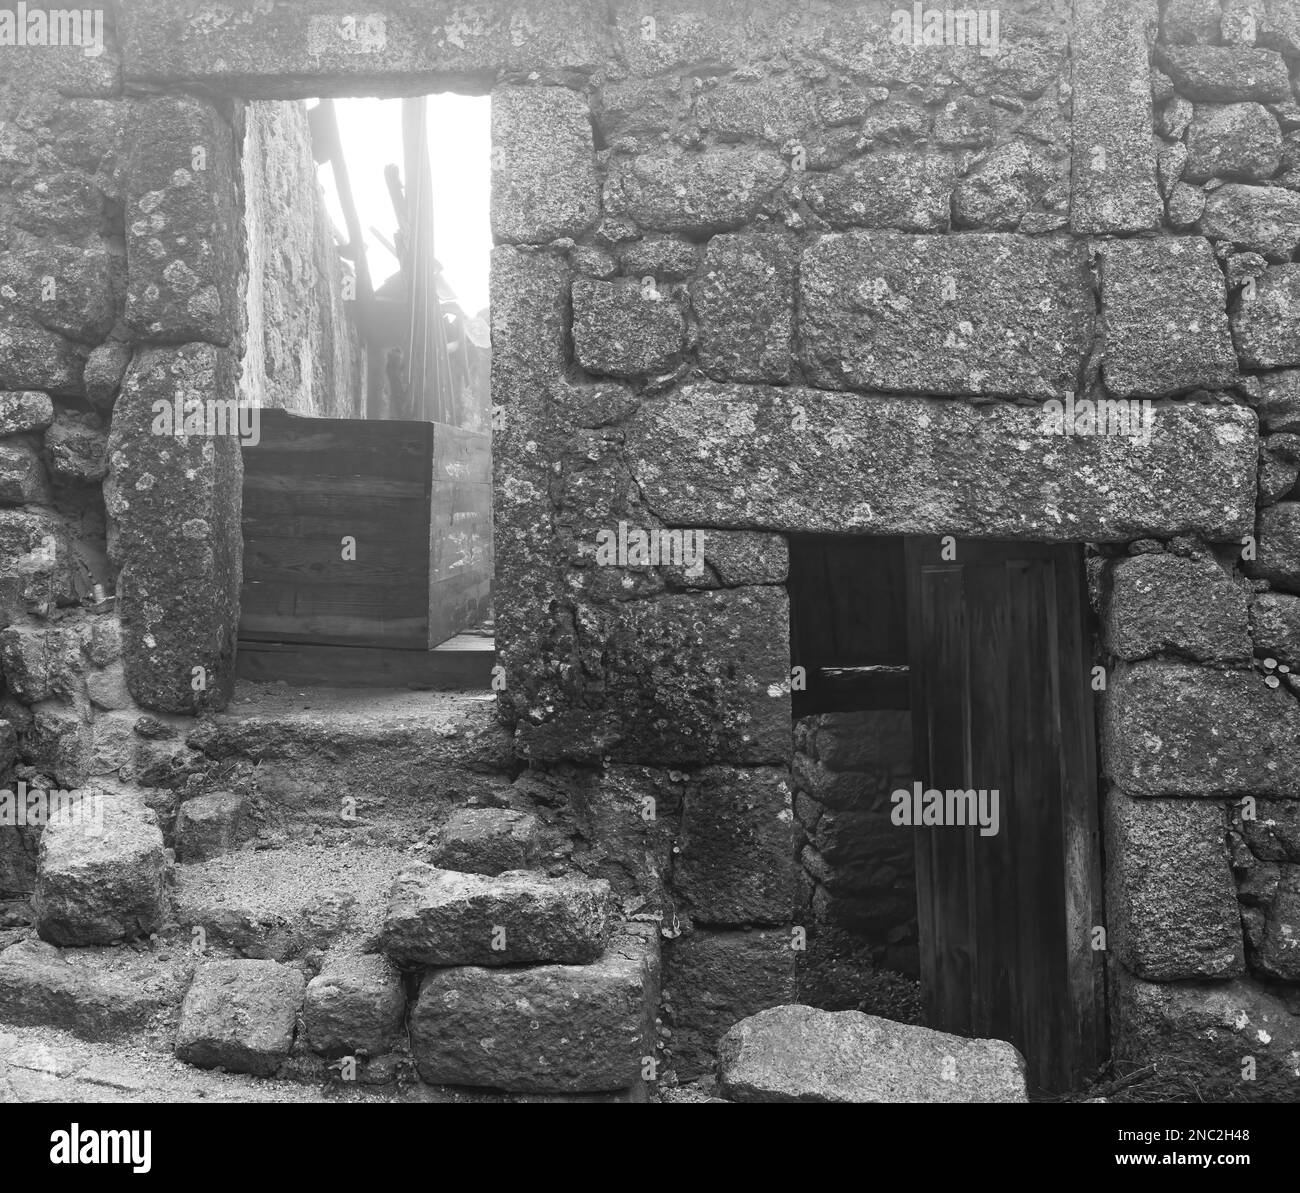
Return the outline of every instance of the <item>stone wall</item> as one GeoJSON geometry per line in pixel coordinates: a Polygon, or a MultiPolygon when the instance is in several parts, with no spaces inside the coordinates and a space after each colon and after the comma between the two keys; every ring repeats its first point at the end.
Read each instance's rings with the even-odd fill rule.
{"type": "Polygon", "coordinates": [[[914,976],[918,973],[916,893],[912,829],[892,824],[890,794],[900,788],[909,789],[913,775],[910,713],[903,711],[861,711],[815,715],[798,720],[795,725],[794,794],[796,856],[800,864],[798,909],[815,930],[826,927],[843,929],[866,946],[875,966],[914,976]]]}
{"type": "MultiPolygon", "coordinates": [[[[71,53],[0,83],[0,237],[21,255],[21,233],[74,249],[66,276],[107,257],[70,312],[5,306],[0,387],[107,411],[113,392],[108,488],[129,695],[149,707],[189,712],[225,697],[236,618],[238,451],[162,452],[141,431],[154,395],[236,393],[233,362],[241,356],[236,100],[458,88],[494,96],[493,376],[498,646],[507,684],[499,708],[531,777],[586,825],[589,867],[623,873],[625,899],[664,917],[664,1024],[681,1074],[702,1070],[718,1034],[742,1015],[791,997],[792,837],[787,532],[937,533],[1109,544],[1112,630],[1136,600],[1161,627],[1148,639],[1116,638],[1105,699],[1109,910],[1119,1053],[1192,1062],[1250,1096],[1278,1096],[1297,1035],[1276,978],[1294,881],[1284,829],[1230,828],[1228,808],[1248,795],[1281,826],[1296,791],[1296,708],[1289,678],[1268,684],[1293,624],[1282,599],[1300,588],[1293,445],[1299,353],[1294,82],[1300,35],[1289,1],[1020,0],[1001,6],[1000,51],[890,43],[892,3],[675,1],[654,14],[626,0],[467,4],[383,0],[381,28],[348,34],[346,5],[270,2],[239,11],[194,0],[138,0],[120,10],[117,40],[98,60],[71,53]],[[597,544],[623,524],[642,531],[704,529],[704,566],[606,566],[597,544]],[[1150,436],[1042,433],[1046,400],[1150,400],[1150,436]],[[1217,602],[1180,603],[1181,567],[1217,602]],[[1238,627],[1226,635],[1192,633],[1212,613],[1238,627]],[[205,697],[189,687],[194,665],[214,676],[205,697]],[[1238,1080],[1247,1049],[1266,1078],[1238,1080]],[[96,119],[103,136],[55,138],[96,119]]],[[[30,555],[49,516],[30,464],[20,462],[14,532],[30,555]]],[[[13,583],[79,600],[58,550],[26,564],[13,583]]],[[[42,629],[49,600],[23,610],[42,629]]]]}
{"type": "Polygon", "coordinates": [[[247,348],[240,378],[241,395],[252,405],[324,417],[364,418],[364,348],[344,305],[343,272],[313,157],[305,102],[256,102],[246,107],[243,151],[243,214],[250,283],[247,289],[247,348]]]}

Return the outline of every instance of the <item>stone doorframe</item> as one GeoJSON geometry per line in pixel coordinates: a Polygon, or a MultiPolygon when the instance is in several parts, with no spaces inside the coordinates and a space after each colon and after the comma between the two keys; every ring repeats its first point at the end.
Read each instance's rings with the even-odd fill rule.
{"type": "MultiPolygon", "coordinates": [[[[652,18],[624,0],[454,4],[375,0],[363,15],[337,2],[303,11],[276,0],[242,9],[173,0],[136,0],[118,17],[124,80],[142,104],[128,182],[129,320],[142,341],[113,418],[113,491],[130,691],[143,706],[191,713],[229,698],[238,598],[240,467],[235,443],[159,449],[145,421],[153,398],[180,389],[232,397],[240,317],[236,108],[227,99],[490,90],[494,102],[492,323],[498,647],[508,682],[499,704],[525,761],[578,768],[590,818],[614,853],[671,858],[672,878],[636,860],[621,865],[636,889],[684,919],[667,986],[689,999],[711,980],[768,1003],[789,998],[790,674],[785,535],[796,533],[924,534],[1068,542],[1185,542],[1187,550],[1121,561],[1116,572],[1146,570],[1158,596],[1117,576],[1106,609],[1110,655],[1102,767],[1112,786],[1107,886],[1112,952],[1122,960],[1132,1006],[1164,995],[1154,984],[1244,973],[1234,885],[1211,822],[1221,806],[1185,795],[1292,795],[1300,724],[1292,698],[1254,683],[1246,637],[1227,655],[1149,659],[1170,643],[1125,639],[1126,619],[1195,597],[1226,608],[1236,599],[1202,542],[1234,554],[1256,527],[1258,420],[1247,403],[1210,393],[1158,404],[1152,437],[1043,435],[1043,403],[1097,383],[1098,306],[1107,314],[1107,382],[1132,396],[1227,388],[1237,379],[1221,272],[1200,238],[1090,239],[1159,225],[1150,137],[1151,99],[1106,83],[1147,69],[1145,14],[1120,0],[1077,0],[1071,43],[1075,156],[1069,227],[1056,235],[919,236],[870,230],[805,237],[790,270],[791,301],[808,348],[799,385],[721,365],[710,379],[628,388],[600,349],[640,325],[645,336],[680,334],[607,287],[607,245],[588,234],[601,216],[603,160],[593,139],[589,92],[697,62],[752,61],[755,46],[799,48],[821,23],[845,37],[841,5],[775,6],[766,15],[717,0],[652,18]],[[591,563],[597,534],[618,526],[704,528],[710,567],[699,583],[666,570],[616,582],[591,563]],[[1140,876],[1150,858],[1179,859],[1216,875],[1202,939],[1183,946],[1163,939],[1185,908],[1140,876]],[[912,316],[875,357],[857,342],[864,276],[907,298],[912,316]],[[1181,726],[1199,716],[1228,736],[1256,735],[1271,759],[1229,773],[1181,726]],[[1162,338],[1152,325],[1150,278],[1166,286],[1163,326],[1199,325],[1203,333],[1162,338]],[[219,677],[202,701],[190,689],[195,665],[219,677]],[[648,827],[637,819],[647,797],[673,818],[648,827]],[[203,146],[205,169],[184,165],[203,146]],[[1021,399],[986,402],[985,389],[1021,399]]],[[[621,179],[625,201],[649,219],[681,189],[708,204],[708,176],[656,176],[649,168],[621,179]]],[[[738,227],[754,210],[746,194],[790,162],[735,156],[730,177],[741,208],[715,227],[738,227]]],[[[660,225],[705,236],[688,218],[660,225]]]]}

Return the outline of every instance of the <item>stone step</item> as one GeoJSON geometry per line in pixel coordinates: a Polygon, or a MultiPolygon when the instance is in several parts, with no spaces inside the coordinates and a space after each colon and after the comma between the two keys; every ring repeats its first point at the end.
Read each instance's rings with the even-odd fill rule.
{"type": "Polygon", "coordinates": [[[541,963],[585,964],[597,960],[607,944],[612,904],[609,883],[602,879],[548,878],[536,872],[517,871],[491,876],[439,869],[424,863],[405,868],[392,885],[382,936],[382,948],[402,966],[504,966],[541,963]]]}
{"type": "Polygon", "coordinates": [[[488,694],[353,688],[292,688],[282,684],[240,684],[227,711],[202,718],[186,735],[186,743],[199,754],[193,770],[204,762],[232,769],[248,787],[241,838],[301,837],[307,831],[329,842],[357,839],[377,844],[400,845],[421,838],[442,822],[458,804],[506,805],[509,801],[509,780],[517,769],[509,734],[495,720],[495,699],[488,694]]]}
{"type": "Polygon", "coordinates": [[[87,1040],[106,1040],[130,1034],[152,1035],[160,1046],[169,1046],[179,1006],[190,981],[196,959],[181,945],[169,948],[94,947],[62,949],[29,935],[0,951],[0,1024],[61,1027],[87,1040]]]}
{"type": "Polygon", "coordinates": [[[410,1019],[411,1046],[419,1073],[429,1083],[489,1087],[522,1093],[573,1093],[634,1088],[655,1074],[655,1026],[660,970],[657,932],[652,925],[628,924],[621,927],[599,958],[590,964],[492,968],[476,966],[430,969],[424,976],[410,1019]]]}
{"type": "Polygon", "coordinates": [[[226,950],[251,959],[285,961],[333,951],[367,952],[378,948],[389,891],[398,875],[416,861],[414,854],[391,848],[348,845],[302,845],[270,850],[245,850],[175,868],[171,920],[202,947],[226,950]]]}

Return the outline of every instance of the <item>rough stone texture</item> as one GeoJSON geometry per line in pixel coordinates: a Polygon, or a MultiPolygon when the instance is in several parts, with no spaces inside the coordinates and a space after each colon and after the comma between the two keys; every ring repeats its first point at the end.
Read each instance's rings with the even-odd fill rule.
{"type": "Polygon", "coordinates": [[[1181,663],[1146,661],[1112,671],[1103,712],[1103,760],[1107,776],[1132,796],[1224,796],[1293,794],[1294,775],[1300,762],[1300,711],[1288,691],[1269,688],[1257,672],[1213,671],[1181,663]]]}
{"type": "Polygon", "coordinates": [[[1257,594],[1250,604],[1250,620],[1252,634],[1257,651],[1300,672],[1300,597],[1269,592],[1257,594]]]}
{"type": "Polygon", "coordinates": [[[1229,184],[1209,193],[1200,221],[1199,231],[1212,239],[1231,241],[1241,249],[1260,253],[1272,261],[1287,262],[1300,243],[1300,194],[1279,188],[1229,184]]]}
{"type": "Polygon", "coordinates": [[[288,961],[335,949],[350,952],[376,952],[383,921],[386,891],[409,861],[409,855],[378,846],[359,848],[338,844],[287,847],[275,850],[240,850],[202,862],[192,862],[176,867],[172,919],[193,935],[196,927],[207,946],[226,948],[250,959],[288,961]]]}
{"type": "Polygon", "coordinates": [[[599,960],[584,966],[547,965],[527,968],[491,969],[472,967],[431,970],[425,975],[410,1020],[411,1044],[418,1069],[425,1081],[529,1092],[587,1092],[628,1088],[640,1080],[645,1060],[655,1056],[654,1018],[658,1003],[659,969],[657,941],[652,928],[631,924],[627,932],[614,936],[599,960]]]}
{"type": "Polygon", "coordinates": [[[1282,145],[1280,129],[1274,117],[1259,103],[1223,105],[1198,105],[1187,136],[1188,157],[1184,173],[1189,182],[1205,182],[1214,177],[1237,178],[1247,181],[1262,181],[1272,176],[1279,168],[1282,145]]]}
{"type": "Polygon", "coordinates": [[[128,261],[127,322],[143,339],[174,343],[198,340],[228,345],[237,327],[238,275],[236,224],[236,155],[232,131],[212,104],[194,97],[162,97],[140,101],[136,114],[133,145],[128,166],[129,190],[126,216],[128,261]]]}
{"type": "Polygon", "coordinates": [[[1268,436],[1261,440],[1259,505],[1265,506],[1273,503],[1288,495],[1300,475],[1300,435],[1287,433],[1268,436]]]}
{"type": "Polygon", "coordinates": [[[112,252],[104,241],[97,239],[79,247],[13,232],[8,251],[0,251],[0,295],[6,311],[25,316],[36,324],[80,343],[92,343],[104,338],[113,327],[120,304],[122,269],[120,250],[112,252]]]}
{"type": "Polygon", "coordinates": [[[1252,818],[1246,815],[1247,808],[1236,809],[1243,817],[1233,825],[1240,835],[1233,838],[1233,864],[1246,939],[1246,961],[1252,973],[1287,983],[1300,980],[1300,960],[1295,943],[1300,922],[1300,842],[1299,809],[1294,802],[1260,800],[1252,818]]]}
{"type": "Polygon", "coordinates": [[[362,84],[386,94],[408,94],[438,75],[485,90],[498,75],[522,79],[535,72],[546,80],[588,74],[609,57],[607,8],[591,0],[571,0],[431,8],[421,0],[400,0],[366,12],[336,1],[314,6],[307,20],[294,4],[273,4],[246,11],[208,10],[196,5],[177,6],[169,0],[145,0],[120,14],[123,70],[131,80],[203,81],[221,84],[249,98],[300,97],[304,94],[356,94],[362,84]]]}
{"type": "Polygon", "coordinates": [[[176,821],[176,838],[178,858],[183,861],[203,861],[229,852],[236,847],[244,803],[243,797],[236,793],[226,791],[191,797],[181,804],[176,821]]]}
{"type": "Polygon", "coordinates": [[[667,232],[681,232],[696,235],[737,229],[754,217],[763,199],[780,185],[787,173],[787,164],[774,153],[747,148],[728,148],[696,153],[668,151],[640,155],[629,164],[621,162],[605,184],[604,205],[608,214],[625,214],[645,228],[667,232]]]}
{"type": "Polygon", "coordinates": [[[1152,119],[1148,54],[1139,8],[1122,0],[1080,0],[1074,4],[1070,44],[1073,94],[1071,228],[1078,235],[1140,231],[1156,227],[1161,211],[1151,136],[1152,119]]]}
{"type": "Polygon", "coordinates": [[[789,931],[718,932],[694,931],[673,940],[665,968],[665,1003],[671,1014],[672,1033],[670,1064],[682,1081],[711,1069],[719,1039],[738,1020],[768,1008],[791,1002],[794,992],[794,954],[789,931]]]}
{"type": "Polygon", "coordinates": [[[199,967],[184,1002],[175,1044],[176,1057],[202,1068],[222,1067],[229,1071],[271,1076],[287,1057],[293,1042],[296,1019],[303,1004],[305,981],[301,971],[272,961],[246,960],[211,961],[199,967]]]}
{"type": "Polygon", "coordinates": [[[589,108],[581,94],[559,87],[507,87],[494,90],[492,97],[492,230],[498,242],[539,243],[579,235],[599,218],[600,202],[589,108]]]}
{"type": "Polygon", "coordinates": [[[1166,0],[1161,6],[1160,23],[1160,33],[1162,41],[1176,45],[1192,44],[1201,45],[1216,43],[1219,38],[1223,14],[1220,0],[1166,0]]]}
{"type": "Polygon", "coordinates": [[[917,972],[916,887],[912,833],[892,824],[890,793],[912,783],[912,724],[909,712],[898,710],[873,710],[815,715],[796,722],[795,811],[804,843],[799,855],[806,882],[807,913],[815,925],[844,928],[869,947],[876,963],[898,971],[917,972]]]}
{"type": "Polygon", "coordinates": [[[780,237],[757,235],[724,235],[711,238],[706,249],[703,275],[692,287],[693,308],[700,323],[700,365],[709,376],[722,380],[782,382],[789,379],[792,355],[795,252],[789,240],[780,237]]]}
{"type": "Polygon", "coordinates": [[[831,1012],[801,1005],[776,1006],[742,1020],[727,1032],[719,1045],[719,1081],[721,1090],[732,1102],[873,1103],[949,1103],[1028,1102],[1024,1060],[1012,1045],[1000,1040],[972,1039],[850,1011],[831,1012]]]}
{"type": "Polygon", "coordinates": [[[1267,580],[1275,588],[1300,593],[1300,502],[1280,502],[1260,512],[1257,541],[1257,558],[1246,564],[1247,570],[1256,577],[1267,580]]]}
{"type": "Polygon", "coordinates": [[[1257,279],[1253,296],[1244,290],[1234,305],[1231,317],[1232,334],[1242,366],[1257,368],[1275,368],[1300,364],[1300,264],[1270,267],[1257,279]]]}
{"type": "Polygon", "coordinates": [[[77,567],[66,524],[57,515],[45,511],[0,509],[0,618],[7,622],[27,612],[48,618],[57,605],[70,605],[88,589],[77,567]]]}
{"type": "Polygon", "coordinates": [[[1159,1072],[1189,1075],[1204,1101],[1293,1102],[1300,1088],[1300,1023],[1279,996],[1249,980],[1240,978],[1226,983],[1147,983],[1117,967],[1112,1013],[1112,1046],[1117,1059],[1143,1065],[1155,1062],[1159,1072]],[[1255,1079],[1245,1080],[1245,1057],[1254,1057],[1255,1079]]]}
{"type": "Polygon", "coordinates": [[[1093,306],[1082,247],[1063,240],[1029,239],[1002,234],[971,234],[958,237],[908,236],[896,233],[852,233],[822,237],[804,251],[799,274],[799,318],[804,364],[811,380],[820,386],[940,394],[1015,394],[1054,398],[1074,389],[1076,374],[1091,336],[1093,306]],[[1027,289],[1040,297],[1032,305],[1023,301],[1027,289]]]}
{"type": "Polygon", "coordinates": [[[1202,215],[1205,204],[1205,193],[1199,188],[1180,182],[1172,188],[1168,201],[1167,212],[1170,224],[1177,229],[1187,229],[1196,223],[1202,215]]]}
{"type": "Polygon", "coordinates": [[[0,1021],[9,1024],[46,1024],[68,1030],[89,1041],[110,1039],[146,1025],[158,1012],[178,1005],[184,990],[182,974],[160,963],[153,953],[138,954],[116,950],[80,949],[66,952],[37,939],[26,939],[0,951],[0,1021]]]}
{"type": "Polygon", "coordinates": [[[440,869],[497,876],[507,871],[524,869],[537,860],[541,848],[539,822],[533,814],[502,808],[462,808],[454,811],[440,832],[438,843],[429,860],[440,869]]]}
{"type": "Polygon", "coordinates": [[[0,436],[42,430],[50,425],[54,416],[53,404],[47,395],[39,391],[11,391],[0,393],[0,436]]]}
{"type": "Polygon", "coordinates": [[[559,756],[602,758],[656,765],[726,762],[754,765],[789,762],[789,647],[788,596],[780,587],[768,586],[695,593],[672,593],[652,601],[629,601],[607,605],[582,602],[577,609],[578,648],[590,704],[571,713],[522,726],[522,736],[535,757],[559,756]]]}
{"type": "Polygon", "coordinates": [[[345,956],[329,960],[320,973],[306,985],[304,1022],[310,1047],[319,1054],[328,1057],[380,1055],[391,1048],[404,1021],[406,1002],[399,974],[387,959],[378,954],[345,956]]]}
{"type": "Polygon", "coordinates": [[[56,333],[22,324],[6,317],[0,320],[0,388],[7,390],[40,389],[55,395],[76,396],[81,393],[85,359],[84,352],[56,333]]]}
{"type": "Polygon", "coordinates": [[[957,226],[995,231],[1014,231],[1020,224],[1022,219],[1039,205],[1050,192],[1064,191],[1064,180],[1060,179],[1057,165],[1022,141],[1016,141],[995,147],[956,187],[953,196],[953,217],[957,226]]]}
{"type": "Polygon", "coordinates": [[[1195,238],[1168,238],[1159,240],[1111,241],[1102,251],[1102,293],[1105,324],[1104,378],[1108,390],[1122,397],[1164,397],[1192,388],[1213,388],[1232,384],[1238,372],[1228,327],[1223,276],[1206,241],[1195,238]]]}
{"type": "Polygon", "coordinates": [[[83,375],[83,385],[86,398],[102,416],[109,416],[131,359],[131,349],[128,344],[115,340],[109,340],[92,350],[86,360],[83,375]]]}
{"type": "Polygon", "coordinates": [[[105,487],[107,510],[117,526],[116,556],[121,568],[118,592],[127,680],[132,697],[144,707],[173,713],[223,707],[233,690],[235,642],[242,571],[242,464],[238,439],[228,435],[179,437],[153,434],[153,403],[197,396],[204,400],[233,401],[237,395],[230,354],[200,343],[176,349],[149,349],[137,353],[116,405],[109,442],[110,475],[105,487]]]}
{"type": "Polygon", "coordinates": [[[687,901],[693,921],[709,925],[780,924],[789,920],[792,902],[792,800],[788,774],[781,770],[747,770],[712,766],[697,773],[684,801],[674,885],[687,901]]]}
{"type": "Polygon", "coordinates": [[[1245,966],[1240,915],[1226,845],[1226,820],[1218,803],[1176,799],[1136,800],[1120,791],[1112,791],[1107,803],[1106,828],[1108,947],[1131,972],[1146,980],[1163,981],[1192,978],[1220,978],[1242,974],[1245,966]]]}
{"type": "Polygon", "coordinates": [[[41,837],[36,886],[32,902],[40,937],[58,945],[106,944],[160,931],[165,913],[164,873],[166,866],[162,836],[153,811],[122,798],[102,795],[103,829],[97,832],[93,821],[57,820],[46,827],[41,837]]]}
{"type": "Polygon", "coordinates": [[[965,164],[960,157],[942,154],[923,154],[915,152],[877,152],[835,173],[806,175],[801,188],[811,210],[834,227],[891,228],[906,232],[934,232],[948,229],[953,191],[965,164]]]}
{"type": "Polygon", "coordinates": [[[56,409],[53,425],[46,431],[44,439],[45,457],[51,475],[56,482],[76,484],[94,484],[102,481],[107,471],[107,430],[99,416],[93,412],[72,410],[61,406],[56,409]]]}
{"type": "Polygon", "coordinates": [[[579,364],[592,373],[629,378],[672,371],[684,346],[685,322],[682,310],[675,298],[657,290],[645,295],[639,284],[626,284],[580,279],[573,283],[574,326],[573,331],[575,356],[579,364]]]}
{"type": "Polygon", "coordinates": [[[31,504],[49,504],[51,500],[48,478],[39,454],[30,443],[21,441],[0,442],[0,504],[18,505],[31,504]]]}
{"type": "Polygon", "coordinates": [[[1238,538],[1253,526],[1257,440],[1254,413],[1243,407],[1161,403],[1155,409],[1152,438],[1146,447],[1118,435],[1061,436],[1044,433],[1041,409],[998,404],[976,409],[965,402],[825,394],[812,389],[744,387],[698,384],[645,403],[626,426],[627,458],[647,505],[667,523],[801,532],[899,534],[947,533],[1062,541],[1102,541],[1196,532],[1213,541],[1238,538]],[[1021,498],[1029,488],[1037,495],[1030,505],[1021,498]]]}
{"type": "Polygon", "coordinates": [[[574,878],[552,879],[527,871],[510,872],[494,877],[443,870],[418,864],[400,874],[393,885],[383,931],[383,950],[403,964],[502,966],[543,962],[581,965],[595,960],[606,946],[611,894],[607,882],[574,878]]]}
{"type": "Polygon", "coordinates": [[[8,686],[19,699],[32,704],[58,696],[66,700],[75,700],[84,666],[81,656],[81,634],[63,628],[21,624],[6,627],[0,634],[0,659],[8,686]]]}
{"type": "Polygon", "coordinates": [[[241,395],[254,406],[332,417],[365,417],[360,336],[349,317],[344,298],[344,272],[313,156],[306,102],[293,103],[254,103],[245,108],[245,135],[240,158],[242,166],[244,245],[248,260],[246,351],[240,378],[241,395]]]}
{"type": "Polygon", "coordinates": [[[1115,561],[1107,570],[1107,582],[1102,611],[1106,650],[1119,658],[1132,661],[1160,653],[1173,653],[1206,663],[1242,663],[1250,658],[1251,646],[1247,628],[1247,591],[1211,558],[1185,558],[1167,553],[1133,556],[1115,561]]]}
{"type": "Polygon", "coordinates": [[[1286,63],[1281,54],[1273,50],[1203,45],[1194,47],[1161,46],[1155,58],[1159,66],[1170,76],[1180,93],[1197,102],[1230,103],[1247,101],[1280,102],[1290,98],[1290,86],[1286,63]]]}
{"type": "Polygon", "coordinates": [[[309,830],[334,841],[359,835],[370,845],[391,844],[405,846],[430,832],[432,815],[455,793],[467,796],[503,781],[511,761],[509,734],[497,723],[492,703],[475,694],[314,688],[310,700],[271,686],[236,704],[237,711],[202,720],[187,736],[188,743],[215,763],[256,765],[263,823],[297,835],[309,830]],[[354,820],[342,820],[345,796],[352,799],[354,820]]]}
{"type": "MultiPolygon", "coordinates": [[[[564,795],[571,803],[580,840],[575,846],[574,865],[588,876],[607,879],[616,898],[628,909],[641,900],[641,909],[652,913],[670,906],[673,898],[668,889],[682,805],[692,778],[690,773],[659,768],[612,764],[607,767],[562,771],[564,795]]],[[[536,777],[537,767],[527,773],[536,777]]]]}

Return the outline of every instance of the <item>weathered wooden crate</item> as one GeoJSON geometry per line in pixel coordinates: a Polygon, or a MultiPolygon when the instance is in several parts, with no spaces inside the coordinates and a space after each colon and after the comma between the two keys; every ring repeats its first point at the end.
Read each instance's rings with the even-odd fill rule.
{"type": "Polygon", "coordinates": [[[336,670],[380,683],[428,671],[428,662],[374,652],[429,652],[488,616],[492,565],[490,451],[488,435],[436,423],[311,418],[270,410],[262,412],[259,443],[244,446],[244,571],[240,628],[241,673],[271,679],[277,669],[336,670]],[[330,648],[365,648],[344,655],[330,648]]]}

